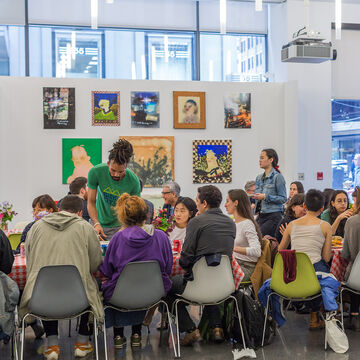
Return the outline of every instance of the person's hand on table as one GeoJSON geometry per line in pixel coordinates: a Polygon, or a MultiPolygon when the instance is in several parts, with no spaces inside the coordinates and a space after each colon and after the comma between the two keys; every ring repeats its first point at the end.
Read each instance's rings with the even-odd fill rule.
{"type": "Polygon", "coordinates": [[[265,198],[265,194],[261,193],[256,193],[258,194],[254,194],[252,197],[257,200],[264,200],[265,198]]]}
{"type": "Polygon", "coordinates": [[[94,228],[98,236],[100,242],[101,241],[106,241],[106,236],[100,223],[96,223],[94,226],[94,228]]]}

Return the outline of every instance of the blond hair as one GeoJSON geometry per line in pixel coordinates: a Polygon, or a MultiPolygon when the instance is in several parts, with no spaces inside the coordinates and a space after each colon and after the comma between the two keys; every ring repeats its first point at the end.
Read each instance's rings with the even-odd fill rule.
{"type": "Polygon", "coordinates": [[[144,200],[137,196],[132,196],[124,192],[118,199],[116,205],[114,209],[117,214],[119,220],[122,225],[129,226],[142,226],[147,217],[147,210],[148,212],[147,206],[144,200]]]}

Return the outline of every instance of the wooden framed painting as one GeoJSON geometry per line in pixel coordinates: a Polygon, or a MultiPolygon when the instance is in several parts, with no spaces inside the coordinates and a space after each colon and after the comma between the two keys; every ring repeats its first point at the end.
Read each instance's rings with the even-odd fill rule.
{"type": "Polygon", "coordinates": [[[193,140],[193,183],[230,183],[232,180],[232,140],[193,140]]]}
{"type": "Polygon", "coordinates": [[[205,92],[197,92],[185,91],[181,92],[175,91],[173,93],[174,121],[174,128],[179,129],[184,129],[188,128],[193,129],[205,129],[206,125],[205,121],[206,117],[205,110],[205,92]]]}
{"type": "Polygon", "coordinates": [[[128,166],[143,182],[144,187],[161,187],[165,183],[174,180],[174,136],[120,136],[127,140],[133,145],[134,155],[128,166]]]}
{"type": "Polygon", "coordinates": [[[92,91],[92,126],[120,126],[120,92],[110,91],[92,91]]]}

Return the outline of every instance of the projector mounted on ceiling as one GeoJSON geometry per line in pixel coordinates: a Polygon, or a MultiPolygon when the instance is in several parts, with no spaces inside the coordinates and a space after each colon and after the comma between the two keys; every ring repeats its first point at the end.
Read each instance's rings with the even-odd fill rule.
{"type": "Polygon", "coordinates": [[[281,62],[306,63],[319,63],[331,60],[336,60],[337,54],[336,50],[332,48],[331,42],[325,42],[325,39],[321,37],[319,32],[311,31],[307,31],[307,27],[305,27],[293,34],[293,40],[282,47],[281,54],[281,62]]]}

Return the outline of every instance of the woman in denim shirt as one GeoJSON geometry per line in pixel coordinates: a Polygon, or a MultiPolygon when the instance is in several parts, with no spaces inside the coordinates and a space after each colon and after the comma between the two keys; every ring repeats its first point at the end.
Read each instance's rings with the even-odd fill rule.
{"type": "Polygon", "coordinates": [[[258,175],[256,178],[255,192],[254,197],[257,202],[255,207],[256,211],[259,215],[257,220],[263,235],[269,235],[274,237],[277,225],[282,217],[283,205],[287,200],[285,179],[284,178],[278,169],[278,155],[274,149],[264,149],[260,155],[260,167],[266,171],[262,174],[258,175]]]}

